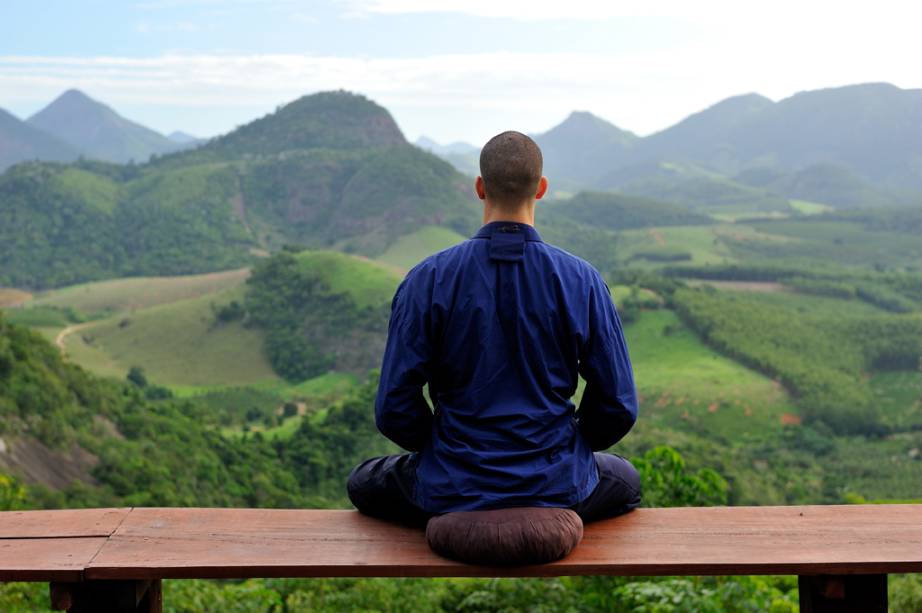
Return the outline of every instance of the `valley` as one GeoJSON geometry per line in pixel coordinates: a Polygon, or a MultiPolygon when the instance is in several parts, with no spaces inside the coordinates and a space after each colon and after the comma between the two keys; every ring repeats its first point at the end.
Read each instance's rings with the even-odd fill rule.
{"type": "MultiPolygon", "coordinates": [[[[397,450],[375,430],[372,410],[392,297],[404,274],[426,256],[461,242],[480,226],[470,178],[450,164],[452,155],[471,170],[471,150],[410,146],[386,109],[362,96],[332,91],[301,98],[222,137],[140,163],[120,164],[96,159],[25,161],[0,174],[0,464],[23,492],[9,506],[200,505],[346,507],[343,479],[360,458],[397,450]]],[[[720,108],[678,124],[673,133],[640,138],[580,114],[546,134],[548,172],[558,171],[560,189],[538,203],[536,227],[545,240],[590,261],[604,276],[624,325],[641,400],[641,417],[633,431],[613,449],[643,465],[648,498],[658,504],[834,504],[922,500],[922,208],[905,175],[884,177],[862,156],[835,159],[854,165],[846,172],[817,167],[820,161],[794,156],[766,169],[759,146],[723,130],[720,108]],[[743,152],[732,161],[678,137],[702,127],[743,152]],[[604,156],[608,168],[588,167],[604,156]]],[[[769,108],[758,98],[729,105],[746,116],[769,108]]],[[[766,586],[737,581],[754,595],[782,589],[784,580],[766,586]]]]}

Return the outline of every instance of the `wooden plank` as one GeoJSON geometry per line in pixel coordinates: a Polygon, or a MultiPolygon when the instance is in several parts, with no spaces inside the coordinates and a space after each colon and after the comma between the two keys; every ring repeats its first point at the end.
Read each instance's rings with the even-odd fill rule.
{"type": "Polygon", "coordinates": [[[296,577],[354,576],[546,576],[593,574],[610,575],[867,574],[897,572],[922,572],[922,505],[833,506],[640,509],[625,516],[588,525],[582,542],[566,560],[537,567],[497,568],[467,566],[438,557],[428,549],[422,531],[392,525],[348,511],[236,509],[134,509],[87,568],[86,578],[96,579],[296,577]]]}
{"type": "Polygon", "coordinates": [[[129,512],[131,508],[104,508],[100,509],[18,511],[0,512],[0,539],[11,538],[48,538],[110,536],[129,512]]]}
{"type": "Polygon", "coordinates": [[[64,538],[12,539],[0,539],[0,581],[78,581],[82,579],[84,570],[106,541],[106,537],[69,537],[64,538]]]}

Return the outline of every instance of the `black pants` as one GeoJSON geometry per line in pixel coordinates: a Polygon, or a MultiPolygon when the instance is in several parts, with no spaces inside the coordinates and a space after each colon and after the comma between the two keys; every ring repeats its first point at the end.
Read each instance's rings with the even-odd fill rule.
{"type": "MultiPolygon", "coordinates": [[[[416,454],[400,454],[373,458],[365,461],[356,467],[349,476],[347,487],[349,498],[357,509],[367,515],[410,525],[424,525],[433,514],[418,507],[412,500],[412,491],[415,478],[416,454]]],[[[640,505],[641,492],[639,475],[631,463],[621,456],[605,453],[595,453],[600,479],[599,484],[588,497],[570,508],[577,512],[584,522],[617,516],[632,510],[640,505]]]]}

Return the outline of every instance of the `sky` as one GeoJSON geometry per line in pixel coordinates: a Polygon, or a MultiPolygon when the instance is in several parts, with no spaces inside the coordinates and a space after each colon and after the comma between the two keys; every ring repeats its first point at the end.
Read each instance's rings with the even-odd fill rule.
{"type": "Polygon", "coordinates": [[[745,0],[565,0],[11,0],[0,3],[0,107],[26,119],[68,88],[77,88],[106,103],[125,116],[164,133],[180,130],[203,137],[224,133],[301,96],[339,88],[361,93],[389,109],[410,141],[423,134],[443,143],[462,141],[480,144],[499,131],[544,132],[575,110],[586,110],[642,136],[656,132],[729,96],[756,92],[777,100],[801,91],[865,82],[889,82],[904,88],[922,88],[922,37],[918,33],[922,4],[907,1],[745,0]]]}

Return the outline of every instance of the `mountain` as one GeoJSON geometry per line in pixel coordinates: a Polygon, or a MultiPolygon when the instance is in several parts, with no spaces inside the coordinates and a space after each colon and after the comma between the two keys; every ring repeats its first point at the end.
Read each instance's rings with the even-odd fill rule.
{"type": "Polygon", "coordinates": [[[560,187],[568,191],[575,185],[593,184],[599,177],[629,158],[630,153],[639,139],[633,133],[625,131],[588,112],[574,111],[560,124],[545,133],[534,135],[534,139],[541,148],[544,158],[544,173],[549,177],[552,189],[560,187]]]}
{"type": "MultiPolygon", "coordinates": [[[[777,102],[754,93],[728,98],[659,132],[641,139],[587,113],[573,113],[566,121],[535,139],[545,152],[545,168],[553,186],[562,184],[566,189],[612,189],[693,204],[695,196],[681,196],[687,188],[700,190],[704,181],[700,175],[692,187],[660,170],[676,166],[697,168],[723,184],[754,169],[760,174],[767,169],[788,176],[784,181],[758,186],[772,192],[776,198],[825,198],[819,202],[848,207],[913,202],[922,186],[922,90],[904,90],[888,84],[874,83],[802,92],[777,102]]],[[[732,188],[746,199],[745,180],[732,188]]]]}
{"type": "Polygon", "coordinates": [[[78,152],[69,145],[22,121],[5,110],[0,109],[0,173],[12,165],[26,160],[71,161],[78,157],[78,152]]]}
{"type": "Polygon", "coordinates": [[[171,141],[179,145],[192,147],[207,142],[208,139],[200,138],[182,131],[173,131],[166,137],[171,141]]]}
{"type": "Polygon", "coordinates": [[[119,166],[84,160],[70,166],[42,163],[22,164],[0,178],[0,285],[41,288],[122,276],[192,274],[245,266],[253,262],[254,255],[291,245],[339,250],[369,256],[378,256],[402,237],[426,226],[439,226],[469,236],[479,222],[469,180],[439,158],[407,143],[388,112],[366,98],[343,92],[331,92],[302,97],[274,113],[199,147],[162,157],[145,164],[119,166]]]}
{"type": "Polygon", "coordinates": [[[886,191],[873,186],[847,167],[830,163],[817,163],[793,172],[785,172],[775,167],[752,167],[734,177],[734,181],[762,189],[794,199],[831,205],[841,208],[892,206],[900,203],[900,198],[886,191]]]}
{"type": "Polygon", "coordinates": [[[774,104],[771,100],[755,93],[730,98],[692,115],[673,126],[643,139],[633,152],[635,161],[661,160],[666,161],[688,161],[708,166],[716,170],[736,169],[740,162],[735,141],[737,130],[774,104]]]}
{"type": "Polygon", "coordinates": [[[43,109],[27,120],[29,124],[67,143],[86,157],[110,162],[123,163],[131,161],[144,162],[153,154],[158,155],[178,150],[183,147],[159,133],[122,117],[111,108],[74,89],[65,92],[43,109]]]}
{"type": "Polygon", "coordinates": [[[202,150],[225,155],[244,153],[262,155],[280,154],[287,151],[312,149],[353,150],[365,148],[407,145],[403,135],[388,111],[365,97],[342,91],[333,91],[304,96],[280,108],[275,112],[241,127],[228,134],[211,140],[202,150]]]}
{"type": "Polygon", "coordinates": [[[844,166],[866,180],[888,187],[922,189],[922,104],[922,90],[904,90],[889,84],[872,83],[798,93],[768,108],[741,127],[733,139],[741,159],[750,163],[756,160],[768,160],[787,170],[798,170],[810,165],[828,163],[844,166]]]}
{"type": "Polygon", "coordinates": [[[480,148],[465,142],[457,141],[446,145],[442,145],[422,135],[415,141],[416,146],[437,155],[454,166],[456,170],[469,176],[479,176],[479,160],[480,148]]]}
{"type": "Polygon", "coordinates": [[[420,136],[415,142],[416,146],[435,154],[442,156],[452,154],[479,154],[480,148],[466,142],[461,141],[457,141],[444,145],[440,144],[433,140],[425,136],[420,136]]]}

